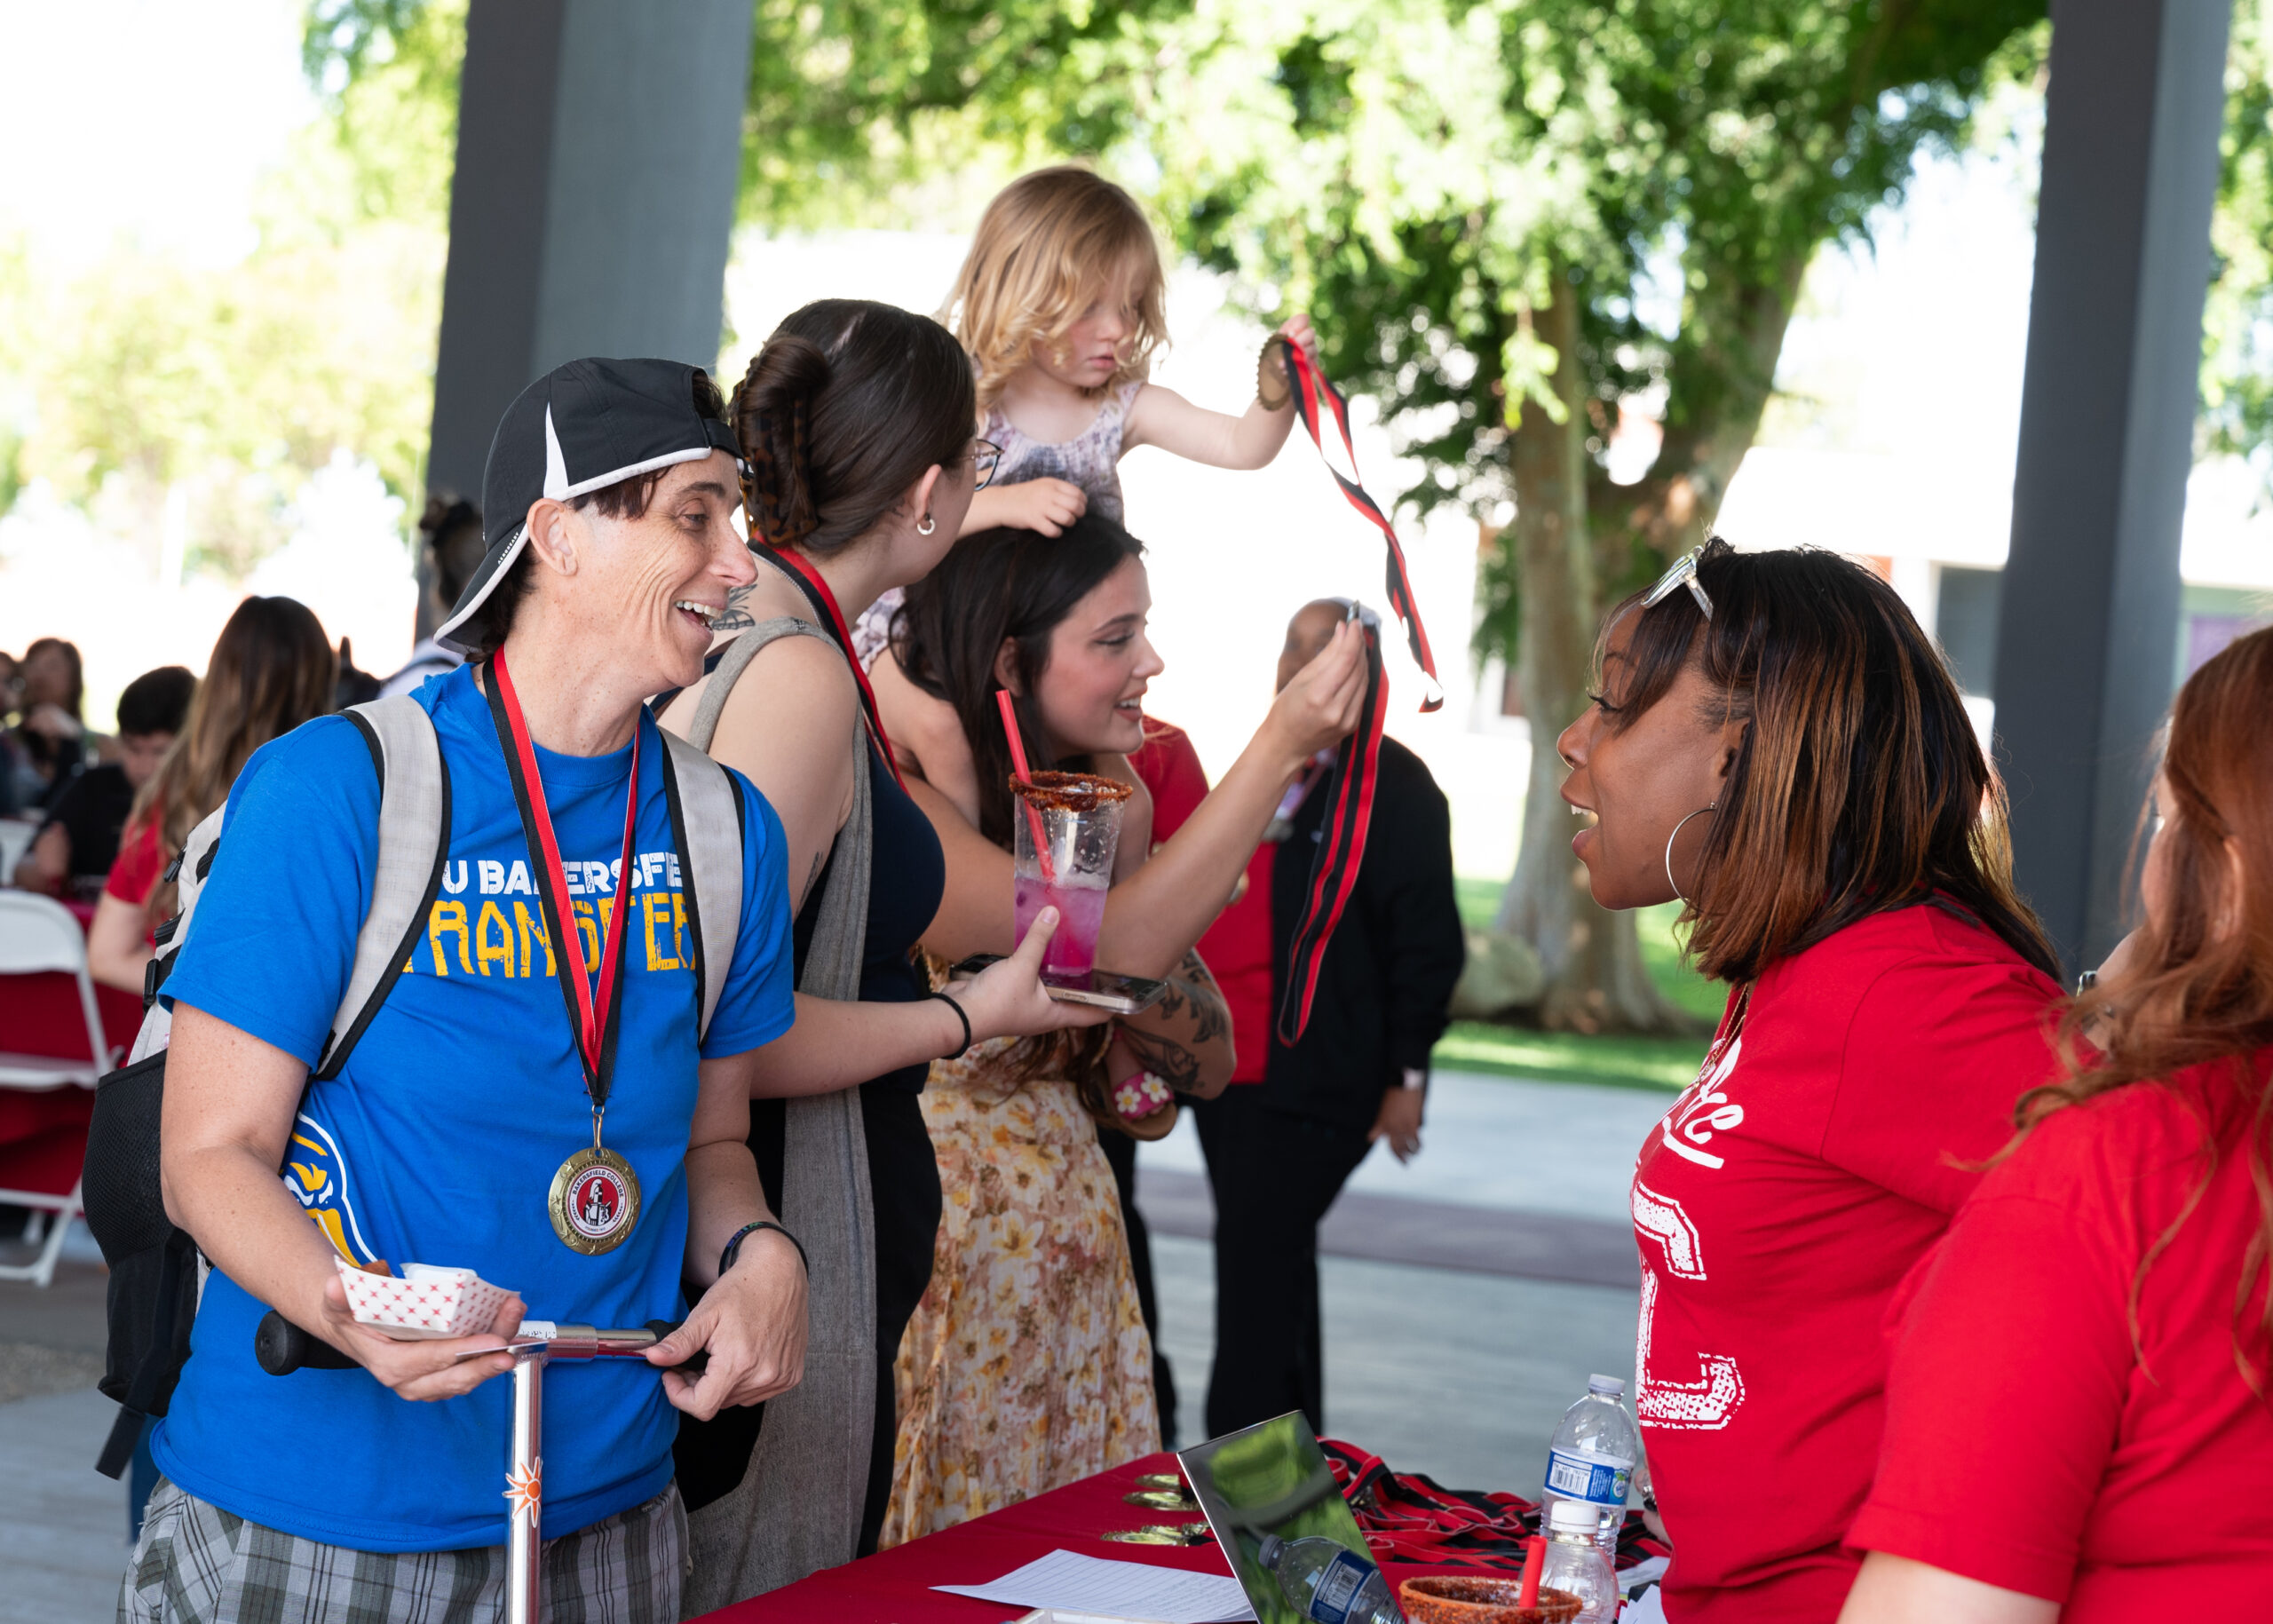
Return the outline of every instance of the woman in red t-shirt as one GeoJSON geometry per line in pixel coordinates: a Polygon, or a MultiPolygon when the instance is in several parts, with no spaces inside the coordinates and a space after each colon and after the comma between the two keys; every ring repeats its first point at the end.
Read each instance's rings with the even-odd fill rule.
{"type": "Polygon", "coordinates": [[[1567,802],[1595,820],[1573,842],[1598,903],[1620,909],[1683,899],[1692,960],[1732,992],[1702,1072],[1642,1147],[1630,1197],[1643,1269],[1635,1396],[1659,1509],[1675,1551],[1663,1595],[1675,1624],[1828,1624],[1860,1559],[1842,1544],[1878,1459],[1886,1362],[1881,1320],[1904,1274],[1936,1240],[1976,1178],[1968,1169],[2004,1142],[2018,1096],[2053,1073],[2054,959],[2032,915],[2010,889],[2001,796],[1942,658],[1889,585],[1850,561],[1815,549],[1741,553],[1715,540],[1612,614],[1600,646],[1596,703],[1560,737],[1567,802]]]}
{"type": "Polygon", "coordinates": [[[1983,1180],[1915,1284],[1893,1358],[1884,1447],[1876,1481],[1849,1541],[1870,1552],[1841,1619],[1848,1624],[2102,1624],[2157,1618],[2273,1618],[2273,1315],[2266,1275],[2273,1228],[2261,1194],[2273,1182],[2273,630],[2235,642],[2190,678],[2176,701],[2155,803],[2162,816],[2142,875],[2143,924],[2066,1018],[2071,1075],[2025,1101],[2021,1134],[1983,1180]]]}

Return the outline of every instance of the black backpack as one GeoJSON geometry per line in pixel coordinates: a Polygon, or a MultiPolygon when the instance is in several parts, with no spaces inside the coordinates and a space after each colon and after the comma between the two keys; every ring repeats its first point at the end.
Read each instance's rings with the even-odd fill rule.
{"type": "MultiPolygon", "coordinates": [[[[114,1479],[123,1474],[147,1416],[163,1416],[186,1358],[202,1281],[195,1241],[166,1216],[160,1183],[160,1131],[170,1013],[155,998],[186,943],[199,896],[218,850],[226,806],[194,828],[166,877],[178,883],[178,912],[160,927],[145,984],[145,1018],[126,1065],[99,1080],[88,1137],[82,1194],[85,1217],[109,1267],[106,1370],[98,1388],[123,1406],[96,1469],[114,1479]]],[[[450,782],[429,714],[409,694],[354,706],[345,713],[363,735],[381,786],[376,873],[346,990],[308,1087],[337,1076],[390,992],[417,941],[443,879],[450,824],[450,782]]],[[[743,860],[741,796],[729,773],[684,741],[666,732],[661,766],[674,839],[685,882],[689,938],[693,947],[700,1032],[707,1032],[723,980],[706,967],[730,965],[740,923],[743,860]]]]}

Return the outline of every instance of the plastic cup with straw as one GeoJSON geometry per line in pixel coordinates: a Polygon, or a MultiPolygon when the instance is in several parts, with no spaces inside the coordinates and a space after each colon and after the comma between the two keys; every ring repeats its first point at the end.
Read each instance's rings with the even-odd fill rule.
{"type": "Polygon", "coordinates": [[[1014,856],[1014,916],[1020,939],[1045,906],[1056,908],[1060,921],[1044,955],[1043,976],[1056,982],[1086,983],[1091,974],[1116,852],[1122,807],[1132,789],[1115,780],[1089,773],[1033,772],[1025,753],[1010,693],[998,690],[997,701],[1016,773],[1015,790],[1023,811],[1014,856]]]}

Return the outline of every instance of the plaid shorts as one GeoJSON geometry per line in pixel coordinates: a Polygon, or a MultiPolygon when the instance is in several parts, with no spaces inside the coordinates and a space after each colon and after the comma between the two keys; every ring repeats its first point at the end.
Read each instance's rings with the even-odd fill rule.
{"type": "MultiPolygon", "coordinates": [[[[486,1624],[504,1615],[507,1558],[506,1546],[427,1552],[368,1553],[317,1542],[248,1521],[194,1497],[162,1478],[150,1500],[140,1539],[123,1578],[116,1610],[117,1624],[486,1624]]],[[[539,1615],[563,1624],[677,1624],[687,1549],[685,1510],[676,1485],[637,1507],[543,1545],[539,1615]]]]}

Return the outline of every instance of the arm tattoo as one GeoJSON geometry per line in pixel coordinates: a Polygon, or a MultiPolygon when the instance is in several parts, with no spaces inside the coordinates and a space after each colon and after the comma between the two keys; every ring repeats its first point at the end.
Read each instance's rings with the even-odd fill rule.
{"type": "Polygon", "coordinates": [[[1126,1021],[1121,1026],[1121,1037],[1143,1066],[1178,1092],[1197,1092],[1201,1081],[1201,1064],[1196,1050],[1216,1041],[1228,1028],[1228,1011],[1221,994],[1196,952],[1190,953],[1169,978],[1163,996],[1146,1015],[1159,1018],[1148,1023],[1153,1029],[1142,1031],[1126,1021]],[[1166,1024],[1182,1028],[1174,1038],[1164,1034],[1156,1028],[1166,1024]]]}

